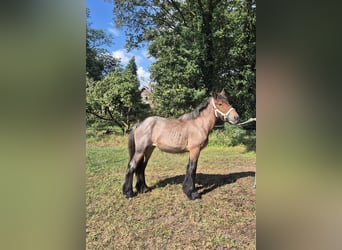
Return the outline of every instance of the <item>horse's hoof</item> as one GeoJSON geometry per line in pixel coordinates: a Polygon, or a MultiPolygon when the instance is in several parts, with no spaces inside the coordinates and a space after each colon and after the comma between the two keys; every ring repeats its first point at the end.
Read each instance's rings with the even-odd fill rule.
{"type": "Polygon", "coordinates": [[[141,193],[145,193],[150,192],[153,190],[149,187],[144,187],[141,191],[141,193]]]}
{"type": "Polygon", "coordinates": [[[134,192],[128,192],[124,194],[127,199],[132,198],[136,195],[134,192]]]}
{"type": "Polygon", "coordinates": [[[153,190],[149,187],[145,185],[144,186],[136,185],[137,192],[140,193],[146,193],[151,191],[153,190]]]}
{"type": "Polygon", "coordinates": [[[123,190],[123,194],[124,194],[126,198],[131,198],[135,196],[134,192],[131,190],[123,190]]]}
{"type": "Polygon", "coordinates": [[[190,200],[201,199],[201,195],[197,192],[195,192],[191,193],[191,195],[189,197],[190,200]]]}

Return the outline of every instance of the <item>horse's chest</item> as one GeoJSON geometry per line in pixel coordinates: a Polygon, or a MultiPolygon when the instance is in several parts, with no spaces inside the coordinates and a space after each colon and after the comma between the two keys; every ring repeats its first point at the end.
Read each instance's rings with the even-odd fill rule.
{"type": "Polygon", "coordinates": [[[207,139],[202,143],[200,145],[201,150],[202,149],[208,145],[208,139],[207,139]]]}

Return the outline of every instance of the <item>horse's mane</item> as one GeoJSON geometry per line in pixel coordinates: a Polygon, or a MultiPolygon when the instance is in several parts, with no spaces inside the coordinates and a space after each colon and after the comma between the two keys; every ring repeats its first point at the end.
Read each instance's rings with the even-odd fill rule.
{"type": "Polygon", "coordinates": [[[194,119],[198,117],[199,117],[200,114],[202,110],[203,110],[207,107],[209,103],[209,99],[203,102],[195,108],[192,112],[184,114],[177,119],[180,120],[189,120],[194,119]]]}

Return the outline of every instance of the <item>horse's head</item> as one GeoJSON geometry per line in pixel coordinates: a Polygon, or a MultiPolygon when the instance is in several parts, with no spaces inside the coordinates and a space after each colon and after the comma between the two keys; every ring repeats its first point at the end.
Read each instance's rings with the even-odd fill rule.
{"type": "Polygon", "coordinates": [[[235,109],[232,106],[228,101],[227,96],[226,98],[225,93],[223,89],[220,93],[215,93],[212,99],[212,103],[216,117],[219,118],[224,121],[227,121],[232,124],[237,124],[239,120],[239,116],[235,109]]]}

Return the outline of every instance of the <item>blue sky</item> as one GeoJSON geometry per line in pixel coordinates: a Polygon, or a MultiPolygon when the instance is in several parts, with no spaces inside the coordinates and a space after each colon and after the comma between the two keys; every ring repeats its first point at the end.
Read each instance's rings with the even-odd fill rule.
{"type": "Polygon", "coordinates": [[[90,17],[91,27],[95,29],[102,29],[107,33],[112,34],[113,38],[113,43],[110,47],[104,46],[115,58],[120,58],[122,66],[126,66],[126,65],[131,58],[134,55],[137,66],[138,70],[138,75],[140,82],[141,86],[148,85],[150,77],[149,68],[150,64],[153,62],[153,58],[148,57],[147,49],[148,48],[144,47],[138,50],[133,50],[129,52],[124,48],[125,40],[124,29],[117,29],[113,21],[113,13],[112,15],[113,4],[109,2],[102,0],[86,0],[86,5],[90,10],[90,17]]]}

